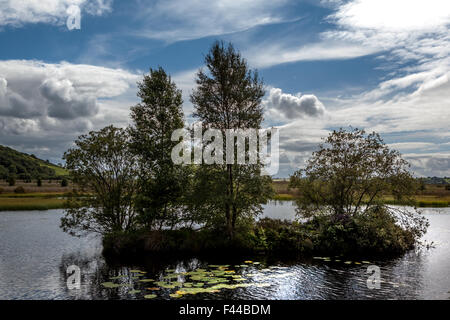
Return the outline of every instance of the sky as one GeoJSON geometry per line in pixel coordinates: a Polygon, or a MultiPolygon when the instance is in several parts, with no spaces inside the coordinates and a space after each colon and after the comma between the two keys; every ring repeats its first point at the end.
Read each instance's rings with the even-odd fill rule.
{"type": "Polygon", "coordinates": [[[187,121],[191,123],[193,107],[188,98],[195,85],[195,73],[204,66],[203,58],[215,40],[232,42],[253,69],[257,69],[264,81],[266,93],[262,102],[264,109],[264,127],[276,126],[280,131],[280,170],[276,177],[287,177],[301,167],[323,139],[334,129],[354,127],[378,132],[389,146],[400,151],[416,176],[450,176],[450,1],[446,0],[233,0],[0,0],[0,144],[58,163],[62,162],[62,155],[78,136],[111,124],[123,127],[129,123],[129,108],[138,102],[136,84],[150,68],[163,67],[183,92],[183,107],[187,121]]]}

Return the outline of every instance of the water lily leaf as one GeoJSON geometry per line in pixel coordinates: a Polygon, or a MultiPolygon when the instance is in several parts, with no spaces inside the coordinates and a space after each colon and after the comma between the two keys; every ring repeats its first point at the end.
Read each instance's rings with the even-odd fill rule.
{"type": "Polygon", "coordinates": [[[111,280],[116,280],[128,277],[129,276],[121,275],[120,276],[116,276],[108,278],[111,280]]]}
{"type": "Polygon", "coordinates": [[[190,282],[187,282],[183,283],[183,286],[186,287],[192,287],[193,285],[194,284],[190,282]]]}
{"type": "Polygon", "coordinates": [[[372,262],[366,261],[362,261],[363,264],[370,264],[372,262]]]}
{"type": "Polygon", "coordinates": [[[360,265],[362,263],[358,262],[354,262],[355,264],[360,265]]]}
{"type": "Polygon", "coordinates": [[[248,267],[248,265],[244,264],[242,265],[239,266],[241,267],[248,267]]]}
{"type": "Polygon", "coordinates": [[[204,283],[203,282],[199,282],[197,283],[196,283],[192,286],[197,287],[203,287],[204,283]]]}
{"type": "Polygon", "coordinates": [[[343,263],[347,264],[351,264],[353,262],[351,261],[346,261],[343,263]]]}
{"type": "Polygon", "coordinates": [[[172,293],[174,294],[170,294],[168,295],[172,298],[179,298],[183,296],[180,294],[172,293]]]}
{"type": "Polygon", "coordinates": [[[161,289],[158,287],[150,287],[145,289],[153,291],[158,291],[161,289]]]}
{"type": "Polygon", "coordinates": [[[157,295],[155,294],[148,294],[150,295],[145,295],[144,298],[147,299],[153,299],[157,297],[157,295]]]}
{"type": "Polygon", "coordinates": [[[250,264],[254,262],[250,260],[249,260],[244,261],[245,264],[250,264]]]}
{"type": "Polygon", "coordinates": [[[253,262],[254,265],[259,265],[261,263],[259,262],[253,262]]]}
{"type": "Polygon", "coordinates": [[[156,280],[152,279],[140,279],[139,282],[153,282],[156,280]]]}
{"type": "Polygon", "coordinates": [[[106,288],[116,288],[120,286],[119,284],[116,284],[112,282],[105,282],[101,284],[106,288]]]}
{"type": "Polygon", "coordinates": [[[133,269],[133,270],[128,271],[131,273],[145,273],[145,271],[137,270],[133,269]]]}
{"type": "Polygon", "coordinates": [[[127,292],[130,294],[136,294],[141,292],[141,290],[131,290],[127,292]]]}
{"type": "Polygon", "coordinates": [[[225,270],[227,271],[223,271],[226,273],[235,273],[235,270],[225,270]]]}

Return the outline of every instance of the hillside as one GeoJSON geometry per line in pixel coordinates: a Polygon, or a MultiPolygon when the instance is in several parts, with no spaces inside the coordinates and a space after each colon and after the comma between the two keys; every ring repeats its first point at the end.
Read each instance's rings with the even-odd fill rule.
{"type": "Polygon", "coordinates": [[[40,178],[43,179],[50,179],[64,176],[68,174],[65,169],[49,162],[39,159],[33,155],[26,154],[4,146],[0,145],[0,179],[6,179],[11,176],[21,180],[27,180],[40,178]]]}

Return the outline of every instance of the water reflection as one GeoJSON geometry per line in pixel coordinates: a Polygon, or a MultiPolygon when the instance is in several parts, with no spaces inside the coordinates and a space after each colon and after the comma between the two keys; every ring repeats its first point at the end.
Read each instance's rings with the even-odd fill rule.
{"type": "MultiPolygon", "coordinates": [[[[282,260],[257,256],[207,259],[198,257],[175,257],[165,258],[148,256],[133,264],[125,264],[115,261],[105,261],[101,254],[101,241],[98,237],[74,238],[63,233],[59,228],[59,220],[63,211],[57,210],[42,212],[0,212],[0,298],[5,299],[143,299],[147,298],[162,299],[448,299],[450,286],[449,272],[450,268],[450,209],[426,209],[425,213],[430,220],[430,228],[425,238],[436,243],[435,249],[412,251],[401,257],[387,261],[355,261],[341,257],[319,257],[301,260],[282,260]],[[369,263],[380,266],[382,283],[380,290],[367,288],[367,267],[369,263]],[[81,289],[72,290],[67,289],[67,268],[72,264],[81,268],[81,289]]],[[[267,205],[265,215],[281,217],[285,214],[293,215],[291,203],[267,205]]]]}

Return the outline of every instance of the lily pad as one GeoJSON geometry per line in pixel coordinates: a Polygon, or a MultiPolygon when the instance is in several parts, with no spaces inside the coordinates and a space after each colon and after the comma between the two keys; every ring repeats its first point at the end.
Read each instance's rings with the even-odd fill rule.
{"type": "Polygon", "coordinates": [[[352,261],[346,261],[343,263],[348,264],[352,264],[352,261]]]}
{"type": "Polygon", "coordinates": [[[116,284],[112,282],[105,282],[101,284],[106,288],[116,288],[121,286],[118,284],[116,284]]]}
{"type": "Polygon", "coordinates": [[[156,280],[152,279],[140,279],[139,282],[153,282],[156,280]]]}
{"type": "Polygon", "coordinates": [[[144,298],[147,299],[153,299],[157,297],[157,295],[155,294],[148,294],[150,295],[145,295],[144,298]]]}
{"type": "Polygon", "coordinates": [[[136,294],[141,292],[141,290],[131,290],[127,293],[132,294],[136,294]]]}
{"type": "Polygon", "coordinates": [[[172,298],[179,298],[183,296],[181,294],[173,293],[174,294],[170,294],[168,295],[172,298]]]}
{"type": "Polygon", "coordinates": [[[145,289],[153,291],[158,291],[161,289],[158,287],[150,287],[145,289]]]}
{"type": "Polygon", "coordinates": [[[243,262],[246,264],[251,264],[254,262],[250,260],[247,260],[243,262]]]}

